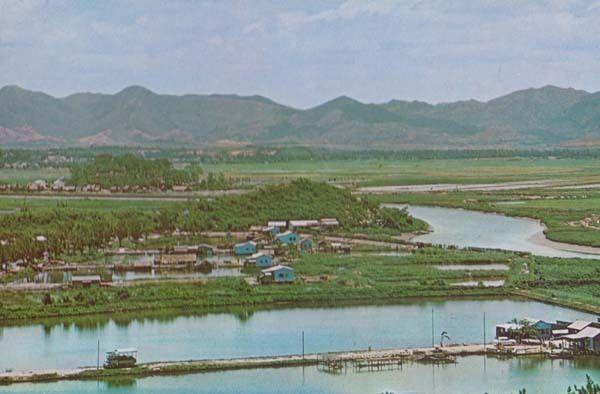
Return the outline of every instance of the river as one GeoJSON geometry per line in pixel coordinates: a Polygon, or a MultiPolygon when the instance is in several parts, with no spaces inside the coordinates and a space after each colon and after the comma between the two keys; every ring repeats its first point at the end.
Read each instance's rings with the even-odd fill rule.
{"type": "Polygon", "coordinates": [[[516,318],[529,317],[552,320],[596,319],[593,315],[542,303],[517,299],[458,299],[450,300],[422,299],[393,305],[375,306],[355,306],[328,308],[295,308],[251,311],[243,313],[213,313],[119,319],[91,317],[83,318],[67,323],[0,327],[0,369],[22,370],[48,368],[67,368],[96,365],[98,339],[102,353],[121,347],[138,347],[140,362],[172,360],[223,358],[293,354],[301,354],[301,332],[305,332],[305,353],[371,348],[375,349],[432,346],[431,326],[433,309],[434,339],[437,343],[441,331],[447,331],[454,343],[481,343],[483,339],[483,313],[486,312],[486,333],[488,341],[493,338],[495,324],[516,318]]]}
{"type": "MultiPolygon", "coordinates": [[[[411,215],[428,223],[431,227],[431,233],[414,237],[411,241],[443,245],[454,245],[460,247],[474,247],[500,249],[527,252],[540,256],[557,257],[586,258],[600,259],[600,249],[581,247],[550,241],[546,239],[543,233],[545,227],[538,221],[534,219],[510,217],[498,214],[451,208],[416,206],[410,205],[407,210],[411,215]],[[586,253],[573,251],[579,249],[598,253],[586,253]]],[[[407,205],[385,204],[390,207],[404,207],[407,205]]]]}

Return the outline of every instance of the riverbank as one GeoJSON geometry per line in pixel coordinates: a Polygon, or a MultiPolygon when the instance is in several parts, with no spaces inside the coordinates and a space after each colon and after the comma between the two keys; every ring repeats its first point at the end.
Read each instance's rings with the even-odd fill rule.
{"type": "MultiPolygon", "coordinates": [[[[47,382],[65,380],[94,380],[121,377],[130,377],[134,378],[152,376],[184,374],[242,369],[275,368],[315,365],[322,364],[324,359],[322,354],[303,354],[276,356],[205,360],[193,360],[162,362],[142,363],[133,368],[115,369],[108,369],[92,367],[65,369],[49,369],[0,373],[0,383],[5,385],[30,382],[47,382]]],[[[328,362],[334,359],[336,363],[366,363],[370,362],[383,363],[395,362],[399,363],[411,361],[431,363],[443,363],[454,362],[453,357],[488,354],[493,355],[498,352],[489,344],[463,344],[461,345],[448,345],[442,348],[409,348],[374,350],[357,350],[342,352],[326,353],[328,362]]],[[[520,345],[514,347],[510,353],[502,352],[503,356],[519,356],[549,354],[548,350],[542,348],[538,345],[520,345]]]]}

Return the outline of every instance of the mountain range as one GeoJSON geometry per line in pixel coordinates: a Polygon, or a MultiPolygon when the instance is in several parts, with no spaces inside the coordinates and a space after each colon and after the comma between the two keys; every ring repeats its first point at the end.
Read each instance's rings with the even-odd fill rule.
{"type": "Polygon", "coordinates": [[[348,97],[342,96],[310,109],[302,110],[283,105],[261,96],[216,95],[169,95],[157,94],[143,87],[131,86],[115,94],[79,93],[60,98],[14,86],[0,88],[0,145],[5,146],[87,146],[110,145],[137,146],[226,146],[269,145],[273,146],[294,145],[363,149],[500,148],[583,147],[600,146],[600,92],[592,93],[581,90],[548,86],[517,91],[485,102],[473,100],[436,104],[414,101],[393,100],[379,104],[367,104],[348,97]]]}

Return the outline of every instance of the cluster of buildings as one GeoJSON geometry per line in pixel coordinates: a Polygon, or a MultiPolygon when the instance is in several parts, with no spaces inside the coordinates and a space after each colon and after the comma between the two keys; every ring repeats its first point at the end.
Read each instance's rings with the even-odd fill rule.
{"type": "Polygon", "coordinates": [[[245,265],[254,266],[261,269],[258,279],[260,283],[289,283],[293,282],[295,278],[293,268],[285,265],[277,264],[274,260],[272,253],[267,253],[273,248],[269,247],[264,247],[261,251],[257,250],[258,244],[255,239],[262,238],[277,245],[282,246],[294,247],[303,252],[312,252],[314,245],[312,237],[303,237],[296,231],[302,229],[306,230],[315,229],[329,229],[339,227],[339,221],[335,218],[320,218],[322,219],[273,221],[269,221],[266,226],[252,226],[250,230],[252,234],[252,239],[236,244],[233,249],[235,256],[246,256],[245,265]]]}
{"type": "MultiPolygon", "coordinates": [[[[74,185],[66,185],[64,179],[60,178],[51,183],[41,179],[33,181],[29,184],[0,184],[0,191],[9,191],[49,192],[71,192],[94,193],[103,193],[107,194],[114,193],[138,193],[161,192],[166,190],[157,187],[141,186],[136,185],[112,186],[107,189],[98,184],[74,185]]],[[[192,188],[188,185],[175,185],[170,189],[175,192],[189,192],[192,188]]]]}
{"type": "Polygon", "coordinates": [[[563,321],[549,322],[539,319],[525,318],[518,323],[510,322],[496,325],[496,338],[501,339],[520,339],[527,338],[552,341],[558,341],[562,343],[564,348],[576,351],[596,353],[600,353],[600,317],[597,321],[579,320],[572,322],[563,321]]]}

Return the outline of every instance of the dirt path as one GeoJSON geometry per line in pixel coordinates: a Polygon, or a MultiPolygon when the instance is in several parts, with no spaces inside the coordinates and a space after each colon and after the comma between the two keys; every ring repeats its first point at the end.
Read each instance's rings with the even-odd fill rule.
{"type": "Polygon", "coordinates": [[[567,181],[553,180],[536,180],[532,181],[506,182],[502,183],[478,184],[437,184],[415,185],[380,186],[359,188],[355,193],[358,194],[372,193],[377,194],[407,192],[429,192],[452,191],[489,191],[514,190],[530,188],[549,187],[554,187],[564,185],[567,181]]]}

